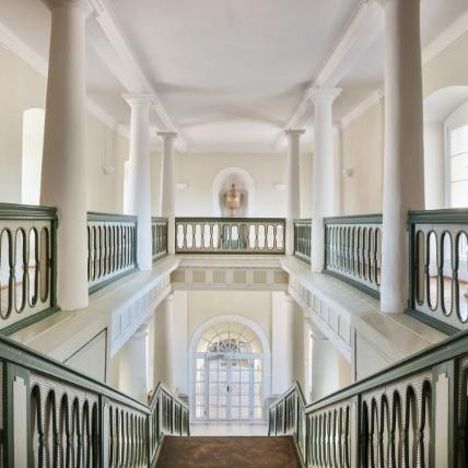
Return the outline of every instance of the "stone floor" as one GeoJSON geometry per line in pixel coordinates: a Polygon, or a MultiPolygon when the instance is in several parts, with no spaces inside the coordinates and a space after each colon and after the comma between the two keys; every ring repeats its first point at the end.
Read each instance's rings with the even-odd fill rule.
{"type": "Polygon", "coordinates": [[[208,468],[259,468],[263,467],[274,468],[299,468],[300,465],[292,437],[167,437],[162,448],[158,463],[156,468],[189,468],[193,467],[208,468]]]}

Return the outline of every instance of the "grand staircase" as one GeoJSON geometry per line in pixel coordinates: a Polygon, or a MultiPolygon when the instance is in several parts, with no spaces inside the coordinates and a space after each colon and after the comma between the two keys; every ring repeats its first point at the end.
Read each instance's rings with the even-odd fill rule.
{"type": "Polygon", "coordinates": [[[251,468],[297,468],[301,466],[292,436],[272,437],[179,437],[167,436],[164,441],[156,468],[251,468]]]}

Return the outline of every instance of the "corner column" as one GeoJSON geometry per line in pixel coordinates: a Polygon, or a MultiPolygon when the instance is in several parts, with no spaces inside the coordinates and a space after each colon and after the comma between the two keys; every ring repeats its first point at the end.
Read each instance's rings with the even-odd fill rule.
{"type": "Polygon", "coordinates": [[[286,167],[287,198],[286,213],[286,255],[294,255],[294,220],[300,218],[300,138],[305,130],[294,130],[290,129],[285,131],[288,143],[286,167]]]}
{"type": "Polygon", "coordinates": [[[325,240],[323,221],[324,217],[337,215],[339,207],[338,168],[333,149],[333,119],[332,108],[334,100],[342,93],[340,88],[312,88],[309,92],[309,97],[314,105],[314,139],[313,172],[312,176],[313,184],[312,217],[312,235],[311,270],[318,273],[322,272],[324,265],[324,238],[325,240]]]}
{"type": "Polygon", "coordinates": [[[380,0],[384,10],[385,20],[385,140],[384,163],[383,210],[381,310],[386,313],[402,313],[407,306],[410,279],[408,273],[409,251],[407,227],[408,211],[424,209],[424,163],[423,140],[421,47],[420,38],[420,0],[380,0]]]}
{"type": "Polygon", "coordinates": [[[151,107],[152,95],[146,94],[136,94],[134,95],[125,95],[124,98],[130,107],[131,112],[128,172],[128,183],[126,187],[125,202],[125,209],[126,213],[137,216],[137,258],[139,270],[152,270],[151,197],[151,177],[149,112],[151,107]]]}
{"type": "Polygon", "coordinates": [[[87,189],[86,166],[86,95],[85,28],[86,20],[93,9],[86,0],[44,0],[51,13],[51,31],[47,88],[41,192],[40,200],[42,205],[57,207],[58,216],[57,249],[57,296],[58,306],[63,310],[72,310],[88,306],[87,257],[87,189]]]}
{"type": "Polygon", "coordinates": [[[174,159],[174,143],[178,133],[170,132],[158,132],[158,135],[163,139],[163,148],[162,191],[161,214],[164,217],[168,219],[168,254],[175,254],[175,182],[174,159]]]}

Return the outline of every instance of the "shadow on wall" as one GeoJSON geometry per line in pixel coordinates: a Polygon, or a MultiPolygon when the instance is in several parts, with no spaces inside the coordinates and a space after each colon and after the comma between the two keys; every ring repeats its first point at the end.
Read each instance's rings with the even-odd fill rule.
{"type": "Polygon", "coordinates": [[[216,217],[220,216],[225,217],[235,216],[238,217],[251,217],[255,216],[254,201],[255,203],[255,183],[251,174],[246,170],[236,167],[229,167],[220,171],[214,178],[212,184],[212,215],[216,217]],[[232,210],[227,207],[225,203],[225,194],[231,189],[233,185],[240,194],[241,200],[239,208],[232,210]]]}

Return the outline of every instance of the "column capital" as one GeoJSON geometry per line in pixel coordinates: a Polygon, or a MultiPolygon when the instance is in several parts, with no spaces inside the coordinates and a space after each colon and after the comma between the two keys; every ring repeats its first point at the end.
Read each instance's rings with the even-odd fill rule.
{"type": "Polygon", "coordinates": [[[285,131],[285,135],[289,137],[290,136],[295,136],[299,137],[305,133],[305,129],[286,129],[285,131]]]}
{"type": "Polygon", "coordinates": [[[122,97],[127,103],[131,108],[142,106],[148,106],[152,103],[154,96],[150,93],[131,93],[127,94],[123,94],[122,97]]]}
{"type": "Polygon", "coordinates": [[[166,131],[158,131],[157,134],[160,137],[165,141],[171,141],[176,139],[178,135],[176,132],[166,131]]]}
{"type": "Polygon", "coordinates": [[[341,94],[342,90],[341,88],[333,87],[326,87],[322,88],[316,87],[311,87],[307,92],[307,98],[311,100],[312,102],[317,103],[328,103],[332,104],[337,97],[341,94]]]}
{"type": "Polygon", "coordinates": [[[76,8],[81,10],[85,16],[89,16],[93,11],[92,5],[89,0],[41,0],[51,11],[57,8],[76,8]]]}

